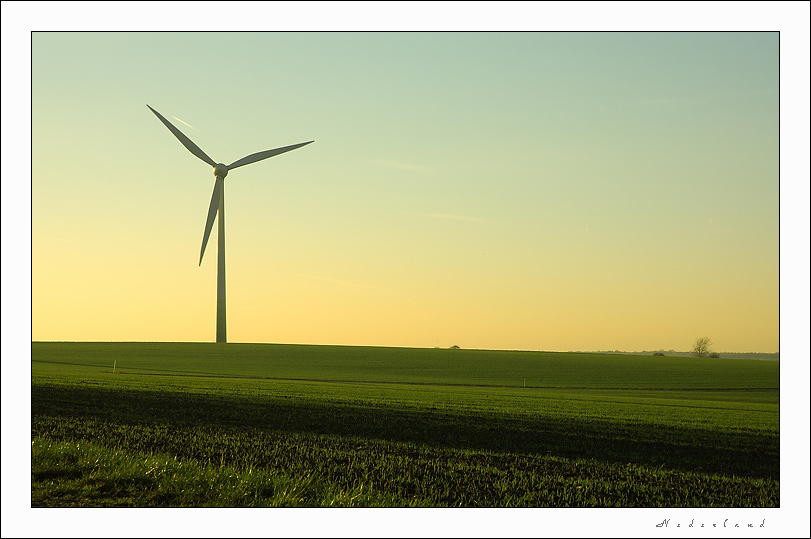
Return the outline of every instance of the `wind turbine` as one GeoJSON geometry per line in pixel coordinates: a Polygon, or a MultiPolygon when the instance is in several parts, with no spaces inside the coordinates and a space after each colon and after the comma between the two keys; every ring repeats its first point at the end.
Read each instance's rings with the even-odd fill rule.
{"type": "Polygon", "coordinates": [[[215,182],[205,226],[198,266],[201,265],[202,259],[213,224],[215,216],[218,215],[218,254],[217,277],[217,302],[216,343],[226,343],[226,308],[225,275],[225,223],[224,200],[224,180],[229,171],[239,167],[272,157],[301,147],[315,141],[310,141],[255,153],[242,158],[228,165],[217,163],[212,159],[179,130],[159,113],[147,104],[147,106],[192,154],[213,167],[215,182]]]}

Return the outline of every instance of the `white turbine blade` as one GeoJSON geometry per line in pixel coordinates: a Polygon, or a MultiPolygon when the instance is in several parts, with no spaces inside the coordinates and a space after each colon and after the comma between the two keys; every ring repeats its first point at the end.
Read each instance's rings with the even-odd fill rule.
{"type": "Polygon", "coordinates": [[[203,237],[198,266],[201,265],[202,260],[205,250],[213,225],[215,217],[219,208],[220,200],[220,196],[223,180],[222,176],[216,178],[208,213],[203,237]]]}
{"type": "Polygon", "coordinates": [[[301,147],[315,141],[310,141],[302,143],[288,146],[256,153],[249,155],[238,160],[231,164],[227,167],[229,171],[235,168],[269,158],[301,147]]]}
{"type": "Polygon", "coordinates": [[[178,129],[155,110],[153,109],[147,104],[147,106],[164,124],[175,136],[189,151],[200,159],[209,164],[213,167],[217,164],[193,142],[178,129]]]}

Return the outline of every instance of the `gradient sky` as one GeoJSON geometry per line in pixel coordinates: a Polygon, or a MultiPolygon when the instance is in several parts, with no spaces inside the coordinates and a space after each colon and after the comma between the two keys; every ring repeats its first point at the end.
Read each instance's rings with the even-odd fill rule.
{"type": "Polygon", "coordinates": [[[34,33],[32,37],[32,339],[46,340],[209,341],[215,337],[216,242],[212,240],[201,267],[196,266],[213,180],[211,168],[189,153],[145,106],[152,105],[217,161],[231,162],[249,153],[314,139],[313,145],[233,171],[226,180],[228,341],[557,350],[688,350],[697,336],[710,335],[718,351],[779,351],[779,38],[777,33],[34,33]]]}

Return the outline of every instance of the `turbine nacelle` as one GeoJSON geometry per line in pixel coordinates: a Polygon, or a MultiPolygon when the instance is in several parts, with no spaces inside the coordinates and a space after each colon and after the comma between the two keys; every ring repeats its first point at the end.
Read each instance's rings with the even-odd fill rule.
{"type": "Polygon", "coordinates": [[[213,174],[217,177],[225,178],[228,172],[228,167],[222,163],[217,163],[213,168],[213,174]]]}

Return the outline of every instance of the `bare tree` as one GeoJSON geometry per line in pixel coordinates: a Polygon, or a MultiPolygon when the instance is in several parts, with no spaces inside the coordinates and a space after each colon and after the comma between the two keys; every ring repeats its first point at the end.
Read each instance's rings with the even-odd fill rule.
{"type": "Polygon", "coordinates": [[[704,336],[697,338],[694,345],[692,349],[692,353],[697,357],[703,357],[708,356],[711,352],[711,348],[712,342],[709,337],[704,336]]]}

